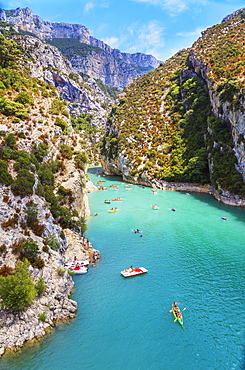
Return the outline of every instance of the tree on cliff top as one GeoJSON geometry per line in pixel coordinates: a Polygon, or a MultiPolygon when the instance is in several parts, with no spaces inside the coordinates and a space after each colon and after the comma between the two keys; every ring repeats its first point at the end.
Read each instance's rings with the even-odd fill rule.
{"type": "Polygon", "coordinates": [[[33,302],[33,300],[37,294],[34,283],[31,277],[28,268],[30,263],[26,260],[22,261],[18,261],[15,271],[13,275],[4,276],[0,276],[0,302],[1,306],[7,309],[11,309],[15,311],[19,311],[24,309],[33,302]]]}

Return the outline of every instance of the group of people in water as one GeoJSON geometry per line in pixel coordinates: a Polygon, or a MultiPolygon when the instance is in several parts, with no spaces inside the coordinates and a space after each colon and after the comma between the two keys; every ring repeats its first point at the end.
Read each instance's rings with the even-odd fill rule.
{"type": "MultiPolygon", "coordinates": [[[[92,259],[91,263],[93,267],[94,266],[96,262],[97,263],[100,259],[100,255],[99,251],[95,250],[93,253],[92,259]]],[[[78,261],[76,256],[74,256],[73,263],[76,269],[82,268],[81,267],[85,264],[82,262],[82,263],[78,261]]]]}

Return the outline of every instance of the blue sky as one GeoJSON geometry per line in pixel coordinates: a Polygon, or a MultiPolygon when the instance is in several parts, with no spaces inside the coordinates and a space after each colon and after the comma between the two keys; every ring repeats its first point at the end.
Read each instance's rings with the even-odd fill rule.
{"type": "Polygon", "coordinates": [[[225,16],[245,6],[244,0],[71,0],[12,0],[10,1],[0,0],[0,8],[5,9],[10,9],[30,7],[35,15],[39,15],[44,20],[54,22],[77,23],[86,26],[89,30],[91,35],[107,43],[113,48],[117,48],[123,52],[127,52],[131,53],[140,52],[153,55],[158,59],[162,61],[167,59],[180,49],[190,47],[201,35],[201,31],[213,25],[220,23],[225,16]]]}

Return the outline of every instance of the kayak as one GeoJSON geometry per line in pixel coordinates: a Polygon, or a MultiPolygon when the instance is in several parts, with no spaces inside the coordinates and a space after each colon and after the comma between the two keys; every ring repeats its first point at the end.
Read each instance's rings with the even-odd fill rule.
{"type": "Polygon", "coordinates": [[[178,317],[174,309],[174,307],[172,304],[172,310],[171,310],[173,314],[175,319],[174,320],[174,321],[178,321],[181,326],[183,326],[183,319],[182,312],[178,317]]]}
{"type": "Polygon", "coordinates": [[[126,278],[139,275],[147,273],[149,271],[146,268],[142,267],[138,268],[136,268],[132,271],[129,270],[131,269],[128,269],[121,271],[121,275],[122,275],[126,278]]]}
{"type": "Polygon", "coordinates": [[[111,209],[107,211],[110,213],[114,213],[119,211],[119,209],[111,209]]]}

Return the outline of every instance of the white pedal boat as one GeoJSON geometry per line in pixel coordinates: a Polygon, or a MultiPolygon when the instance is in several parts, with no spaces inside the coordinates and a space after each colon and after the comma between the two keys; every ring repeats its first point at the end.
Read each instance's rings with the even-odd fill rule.
{"type": "Polygon", "coordinates": [[[126,269],[122,271],[121,270],[121,275],[125,277],[126,278],[139,275],[147,273],[149,271],[146,268],[142,267],[138,268],[133,269],[133,271],[130,269],[126,269]]]}
{"type": "Polygon", "coordinates": [[[73,263],[66,263],[65,266],[67,269],[71,270],[76,274],[83,274],[87,273],[88,269],[87,267],[89,264],[89,262],[87,261],[76,261],[76,263],[72,262],[73,263]]]}
{"type": "Polygon", "coordinates": [[[68,269],[72,271],[76,274],[83,274],[87,273],[88,269],[88,268],[83,266],[81,267],[77,267],[71,268],[71,267],[68,269]]]}

